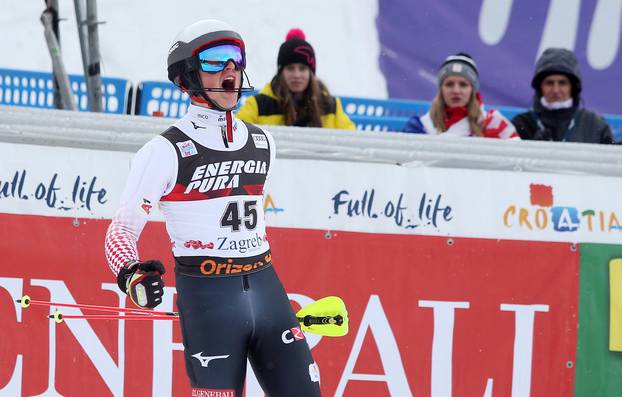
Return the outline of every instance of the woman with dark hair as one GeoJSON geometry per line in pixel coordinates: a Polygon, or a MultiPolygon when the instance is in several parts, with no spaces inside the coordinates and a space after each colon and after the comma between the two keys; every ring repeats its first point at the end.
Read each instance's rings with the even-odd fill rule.
{"type": "Polygon", "coordinates": [[[404,130],[406,132],[423,133],[436,135],[441,134],[452,136],[472,136],[508,139],[520,139],[512,123],[497,111],[493,109],[486,111],[483,107],[481,96],[479,92],[479,78],[477,66],[474,61],[468,54],[458,53],[447,58],[441,66],[437,76],[438,86],[438,92],[432,103],[430,110],[422,117],[414,116],[409,120],[404,130]]]}
{"type": "Polygon", "coordinates": [[[355,129],[355,126],[344,111],[339,98],[331,96],[327,88],[315,75],[316,67],[316,60],[313,48],[305,39],[304,31],[298,29],[291,29],[288,33],[285,41],[280,47],[277,60],[278,71],[271,81],[261,90],[259,94],[248,99],[237,114],[238,118],[247,122],[270,125],[284,125],[306,127],[319,127],[341,129],[355,129]]]}

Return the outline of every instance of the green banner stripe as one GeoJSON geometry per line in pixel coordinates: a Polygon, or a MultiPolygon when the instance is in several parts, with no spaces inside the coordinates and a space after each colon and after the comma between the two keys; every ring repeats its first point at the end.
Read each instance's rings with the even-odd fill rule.
{"type": "Polygon", "coordinates": [[[577,360],[575,374],[575,396],[606,397],[622,397],[622,353],[609,351],[609,312],[610,308],[609,279],[609,260],[616,258],[622,258],[622,246],[618,245],[596,244],[580,244],[580,251],[579,310],[579,323],[577,353],[577,360]]]}

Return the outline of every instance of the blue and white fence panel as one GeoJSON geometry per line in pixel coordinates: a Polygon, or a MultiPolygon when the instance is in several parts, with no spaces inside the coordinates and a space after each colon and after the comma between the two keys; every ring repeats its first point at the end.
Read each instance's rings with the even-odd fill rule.
{"type": "MultiPolygon", "coordinates": [[[[343,96],[341,99],[344,110],[360,130],[381,131],[401,131],[412,115],[422,115],[427,112],[430,106],[430,101],[399,99],[374,99],[343,96]]],[[[54,108],[54,83],[52,73],[8,69],[0,68],[0,105],[8,105],[47,108],[54,108]]],[[[133,102],[133,113],[139,115],[179,118],[184,115],[190,102],[189,95],[180,91],[173,83],[160,81],[143,81],[138,86],[138,91],[133,102]]],[[[102,84],[104,112],[122,114],[128,112],[132,84],[127,80],[118,78],[102,77],[102,84]]],[[[88,111],[88,98],[85,79],[79,75],[68,75],[78,110],[88,111]]],[[[611,127],[615,142],[622,142],[622,115],[603,115],[611,127]]],[[[515,107],[495,106],[503,115],[510,119],[526,109],[515,107]]],[[[240,102],[240,106],[248,96],[257,94],[253,92],[244,96],[240,102]]]]}
{"type": "MultiPolygon", "coordinates": [[[[52,73],[46,72],[26,71],[0,68],[0,104],[7,105],[47,108],[55,108],[54,99],[54,78],[52,73]]],[[[128,80],[117,78],[102,77],[102,92],[103,108],[105,112],[121,114],[126,113],[131,85],[128,80]]],[[[69,75],[70,86],[73,93],[75,102],[79,111],[89,111],[88,94],[84,77],[79,75],[69,75]]]]}
{"type": "Polygon", "coordinates": [[[426,101],[422,101],[398,99],[378,99],[351,97],[344,96],[339,98],[341,99],[344,110],[355,124],[359,130],[382,131],[401,131],[410,117],[415,114],[420,115],[424,114],[429,109],[430,103],[426,101]]]}
{"type": "Polygon", "coordinates": [[[178,118],[184,115],[190,102],[189,96],[185,93],[183,93],[173,84],[169,82],[153,81],[143,81],[138,85],[137,100],[135,111],[137,115],[169,117],[178,118]]]}

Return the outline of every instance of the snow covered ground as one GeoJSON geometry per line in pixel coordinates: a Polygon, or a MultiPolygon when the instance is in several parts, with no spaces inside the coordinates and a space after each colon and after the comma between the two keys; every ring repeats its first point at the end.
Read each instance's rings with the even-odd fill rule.
{"type": "MultiPolygon", "coordinates": [[[[249,65],[247,71],[254,86],[260,88],[275,74],[278,49],[289,29],[295,26],[303,29],[317,54],[317,74],[334,94],[341,95],[387,98],[386,82],[379,68],[379,42],[375,24],[378,8],[377,0],[248,0],[226,1],[198,0],[98,0],[98,18],[106,23],[99,26],[99,33],[103,76],[126,78],[135,83],[144,80],[166,80],[166,54],[175,36],[183,27],[200,19],[217,18],[227,22],[240,32],[246,41],[249,65]]],[[[39,20],[45,2],[41,0],[0,0],[0,67],[42,71],[51,71],[51,64],[43,33],[43,27],[39,20]]],[[[60,16],[65,19],[60,26],[61,44],[67,73],[83,73],[74,5],[72,0],[59,0],[60,16]]]]}

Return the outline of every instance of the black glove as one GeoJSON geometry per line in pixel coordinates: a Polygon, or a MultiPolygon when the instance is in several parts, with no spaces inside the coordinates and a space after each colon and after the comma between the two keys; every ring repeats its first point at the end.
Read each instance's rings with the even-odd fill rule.
{"type": "Polygon", "coordinates": [[[117,282],[120,289],[127,294],[135,305],[145,308],[154,308],[162,302],[163,290],[164,284],[161,275],[165,273],[164,265],[159,260],[149,260],[147,261],[131,261],[121,268],[117,277],[117,282]]]}

